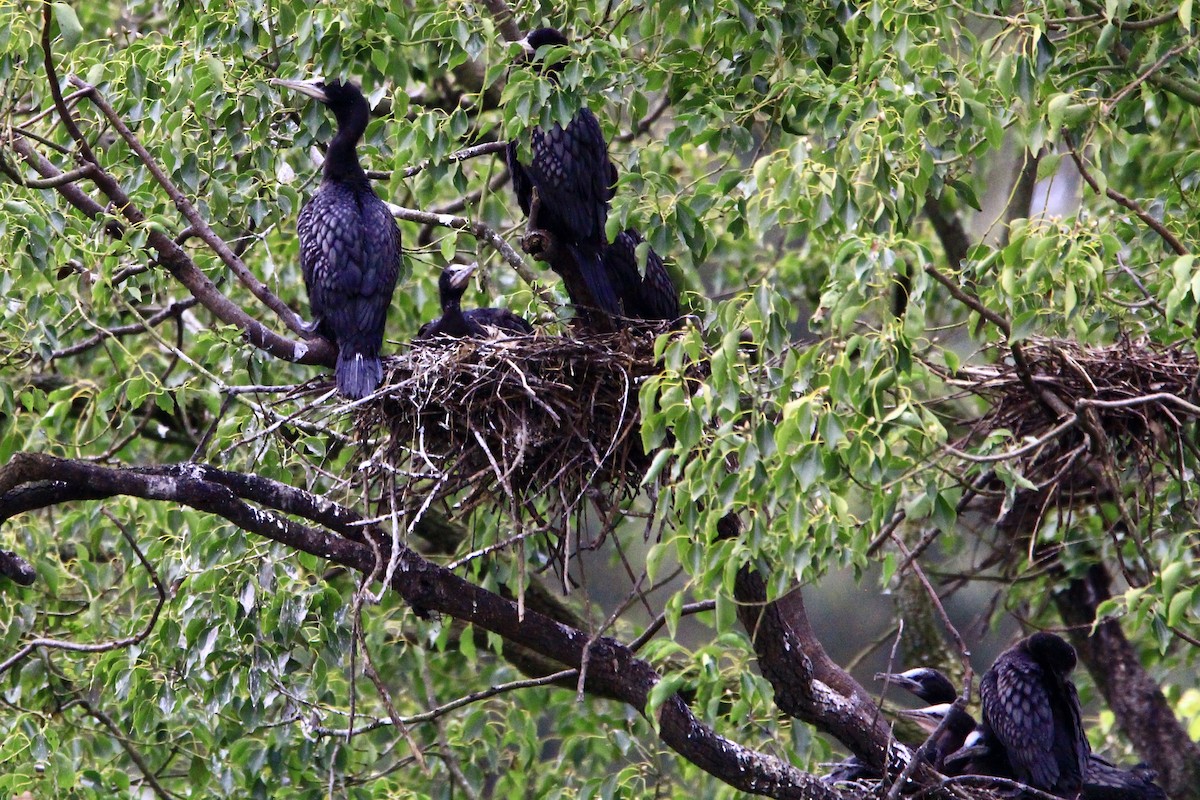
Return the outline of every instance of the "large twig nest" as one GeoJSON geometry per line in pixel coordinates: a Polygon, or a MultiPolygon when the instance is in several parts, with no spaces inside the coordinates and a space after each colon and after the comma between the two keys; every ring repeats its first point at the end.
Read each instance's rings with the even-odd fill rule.
{"type": "Polygon", "coordinates": [[[638,392],[647,377],[660,371],[654,356],[655,331],[626,331],[614,334],[569,338],[541,335],[482,340],[441,338],[414,342],[409,352],[388,360],[380,401],[363,405],[357,421],[367,448],[363,462],[370,477],[395,490],[389,494],[413,513],[443,498],[456,497],[460,514],[483,502],[497,504],[517,517],[553,531],[589,497],[603,510],[613,501],[637,488],[649,462],[641,446],[638,392]]]}
{"type": "Polygon", "coordinates": [[[1010,358],[993,364],[967,364],[947,379],[954,385],[989,402],[989,407],[957,445],[964,449],[1004,429],[1013,437],[984,463],[1005,465],[1035,484],[1042,509],[1105,494],[1103,475],[1129,471],[1148,490],[1163,470],[1173,471],[1181,453],[1193,447],[1184,427],[1199,417],[1197,385],[1200,367],[1195,351],[1180,345],[1162,345],[1146,340],[1124,340],[1104,347],[1089,347],[1067,340],[1031,339],[1021,344],[1032,382],[1026,381],[1010,358]]]}
{"type": "MultiPolygon", "coordinates": [[[[1193,403],[1198,399],[1196,384],[1200,369],[1195,352],[1178,345],[1166,346],[1146,341],[1125,340],[1105,347],[1087,347],[1068,340],[1032,339],[1022,345],[1035,385],[1052,393],[1074,410],[1081,400],[1126,403],[1115,407],[1094,407],[1109,437],[1140,440],[1156,419],[1171,425],[1191,416],[1187,409],[1169,398],[1141,399],[1166,394],[1193,403]]],[[[999,364],[962,366],[953,382],[991,401],[991,409],[985,417],[988,431],[1007,427],[1016,437],[1041,436],[1054,427],[1038,400],[1031,395],[1011,360],[999,364]]]]}

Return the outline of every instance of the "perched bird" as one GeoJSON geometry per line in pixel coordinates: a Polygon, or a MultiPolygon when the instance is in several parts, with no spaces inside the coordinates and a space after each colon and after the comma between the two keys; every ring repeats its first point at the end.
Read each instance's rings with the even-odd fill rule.
{"type": "Polygon", "coordinates": [[[977,729],[976,721],[970,714],[950,703],[943,702],[920,709],[902,710],[900,714],[916,722],[928,735],[933,737],[927,752],[928,761],[940,772],[947,774],[960,774],[952,768],[946,766],[949,757],[959,752],[977,729]],[[936,730],[941,726],[943,720],[948,720],[940,733],[936,730]]]}
{"type": "Polygon", "coordinates": [[[643,239],[637,230],[630,228],[617,234],[616,239],[605,247],[603,259],[605,269],[618,294],[624,317],[637,320],[676,320],[680,315],[678,292],[660,257],[652,248],[648,250],[644,275],[639,271],[636,250],[643,239]]]}
{"type": "MultiPolygon", "coordinates": [[[[954,710],[955,715],[931,749],[933,765],[946,775],[983,775],[1018,780],[1007,750],[986,723],[978,724],[967,712],[954,710]]],[[[1166,794],[1154,782],[1155,776],[1152,770],[1140,765],[1131,769],[1122,768],[1089,751],[1084,768],[1083,786],[1078,796],[1083,800],[1166,800],[1166,794]]],[[[886,679],[932,705],[926,708],[901,713],[915,720],[931,733],[950,710],[958,692],[951,681],[939,671],[928,668],[917,668],[901,673],[875,675],[876,680],[886,679]]],[[[1070,647],[1060,639],[1061,646],[1070,647]]]]}
{"type": "Polygon", "coordinates": [[[1140,764],[1131,769],[1124,769],[1094,754],[1090,754],[1087,764],[1083,789],[1081,795],[1082,800],[1168,800],[1165,791],[1154,783],[1157,774],[1152,770],[1140,764]]]}
{"type": "Polygon", "coordinates": [[[1076,664],[1076,653],[1069,643],[1054,634],[1038,632],[1022,640],[1001,654],[981,679],[980,690],[983,711],[984,739],[990,734],[1006,753],[1015,779],[1032,787],[1065,797],[1075,797],[1083,787],[1090,750],[1083,728],[1077,690],[1068,676],[1076,664]]]}
{"type": "MultiPolygon", "coordinates": [[[[616,170],[608,156],[607,144],[598,120],[586,106],[579,110],[565,127],[555,124],[549,131],[536,126],[530,133],[531,159],[528,165],[518,159],[518,141],[510,141],[506,154],[514,191],[522,210],[528,218],[534,211],[534,192],[538,199],[534,225],[552,235],[559,248],[565,248],[571,257],[550,260],[551,266],[563,279],[573,304],[579,309],[593,309],[610,318],[621,313],[618,292],[604,267],[605,229],[609,204],[616,180],[616,170]]],[[[568,45],[568,39],[555,28],[540,28],[529,33],[521,43],[530,58],[540,47],[568,45]]],[[[562,64],[545,66],[552,79],[556,80],[562,64]]]]}
{"type": "Polygon", "coordinates": [[[303,205],[298,222],[302,271],[309,297],[315,330],[337,344],[336,381],[340,394],[357,400],[370,394],[382,380],[381,352],[387,313],[401,265],[401,233],[386,204],[374,193],[359,162],[356,148],[369,119],[369,105],[357,85],[351,82],[274,80],[275,84],[292,89],[326,104],[336,117],[337,130],[327,150],[321,182],[315,194],[303,205]]]}
{"type": "Polygon", "coordinates": [[[451,264],[444,269],[439,278],[439,296],[442,312],[442,317],[421,326],[416,338],[430,338],[436,336],[487,338],[491,329],[518,335],[533,334],[533,328],[530,323],[507,309],[493,308],[481,308],[462,311],[461,301],[471,276],[477,268],[478,264],[460,265],[451,264]]]}

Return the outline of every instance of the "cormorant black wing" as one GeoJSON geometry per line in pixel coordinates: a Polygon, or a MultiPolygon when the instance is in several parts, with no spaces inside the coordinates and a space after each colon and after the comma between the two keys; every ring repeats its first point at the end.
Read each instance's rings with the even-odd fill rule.
{"type": "Polygon", "coordinates": [[[1060,766],[1053,753],[1054,723],[1050,699],[1043,682],[1044,678],[1040,667],[1028,661],[999,661],[985,674],[979,685],[984,717],[996,738],[1006,751],[1017,779],[1028,782],[1036,788],[1050,789],[1057,784],[1060,774],[1060,766]]]}
{"type": "Polygon", "coordinates": [[[387,312],[401,263],[400,233],[387,207],[368,186],[326,182],[302,209],[298,226],[301,243],[301,266],[319,331],[339,346],[338,385],[345,395],[355,398],[371,393],[383,375],[379,359],[387,312]]]}
{"type": "Polygon", "coordinates": [[[519,335],[528,335],[534,332],[533,326],[523,318],[507,309],[495,308],[480,308],[466,311],[465,314],[468,319],[480,325],[498,329],[502,331],[519,335]]]}
{"type": "Polygon", "coordinates": [[[648,252],[644,275],[639,269],[636,249],[643,239],[637,230],[630,228],[619,233],[613,242],[606,247],[604,254],[605,269],[620,298],[626,317],[644,320],[674,320],[680,316],[678,293],[662,260],[651,247],[648,252]]]}

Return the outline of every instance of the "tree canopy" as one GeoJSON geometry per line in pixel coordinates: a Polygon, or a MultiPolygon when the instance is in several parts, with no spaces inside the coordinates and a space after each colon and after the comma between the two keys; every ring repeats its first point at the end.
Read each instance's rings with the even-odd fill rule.
{"type": "Polygon", "coordinates": [[[372,2],[12,2],[1,6],[0,416],[0,795],[46,797],[770,797],[838,800],[866,791],[818,781],[841,750],[945,796],[984,796],[988,789],[945,782],[911,755],[919,743],[830,652],[891,650],[894,666],[937,665],[969,687],[988,664],[968,657],[1002,623],[1063,632],[1075,645],[1092,749],[1125,763],[1145,760],[1173,800],[1200,799],[1200,504],[1197,500],[1200,284],[1192,250],[1200,236],[1200,55],[1191,1],[913,2],[516,3],[372,2]],[[335,124],[324,108],[281,93],[270,78],[327,77],[359,81],[374,110],[359,155],[401,223],[405,255],[385,338],[396,391],[348,404],[329,391],[334,345],[309,334],[295,223],[335,124]],[[527,152],[530,126],[564,123],[584,105],[600,119],[618,175],[607,235],[635,226],[667,261],[691,317],[676,330],[589,339],[571,328],[564,288],[521,247],[525,222],[507,184],[505,142],[527,152]],[[450,462],[422,448],[478,409],[476,388],[535,375],[556,393],[584,385],[606,451],[547,404],[537,429],[560,476],[506,468],[496,440],[475,426],[450,462]],[[411,346],[419,325],[438,316],[437,276],[449,261],[480,263],[472,304],[506,306],[539,324],[526,345],[411,346]],[[859,594],[894,596],[896,621],[882,639],[850,610],[837,638],[815,634],[805,602],[824,576],[849,569],[859,594]],[[518,38],[536,25],[558,26],[573,38],[558,80],[520,65],[518,38]],[[966,590],[986,592],[982,624],[956,625],[944,609],[966,590]],[[463,358],[458,407],[427,388],[463,358]]]}

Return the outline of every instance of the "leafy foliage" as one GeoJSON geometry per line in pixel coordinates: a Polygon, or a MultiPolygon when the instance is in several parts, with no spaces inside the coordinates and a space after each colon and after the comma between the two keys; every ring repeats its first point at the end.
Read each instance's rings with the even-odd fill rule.
{"type": "MultiPolygon", "coordinates": [[[[523,223],[501,177],[502,158],[450,159],[456,151],[566,119],[585,104],[599,115],[620,173],[608,233],[636,225],[683,281],[700,324],[657,341],[663,371],[641,384],[642,442],[655,459],[604,553],[625,564],[603,608],[586,589],[569,598],[589,631],[632,641],[648,623],[612,609],[643,605],[666,624],[640,653],[666,675],[654,703],[681,689],[700,719],[747,746],[813,767],[831,746],[803,724],[779,717],[736,618],[735,575],[747,564],[767,574],[772,598],[841,566],[895,584],[904,558],[887,540],[937,532],[941,549],[926,558],[1008,583],[999,610],[1054,625],[1046,596],[1099,563],[1125,579],[1100,613],[1119,619],[1197,740],[1196,644],[1200,634],[1193,406],[1149,432],[1159,457],[1139,470],[1115,453],[1115,491],[1080,502],[1059,496],[1023,530],[977,532],[979,510],[965,506],[986,482],[992,521],[1030,501],[1031,480],[1000,456],[1027,443],[971,427],[987,408],[954,384],[961,364],[1013,358],[1023,342],[1063,338],[1083,347],[1142,340],[1193,349],[1200,294],[1192,250],[1200,231],[1200,100],[1191,3],[928,4],[903,0],[827,4],[707,0],[682,13],[671,3],[517,4],[520,25],[557,24],[575,36],[560,85],[511,64],[517,52],[483,4],[251,1],[162,4],[49,4],[54,68],[97,87],[157,163],[275,296],[306,314],[294,227],[334,123],[322,107],[279,96],[269,77],[354,76],[376,109],[360,152],[382,195],[407,208],[463,214],[512,240],[523,223]],[[744,535],[722,539],[717,522],[739,513],[744,535]],[[965,244],[930,222],[938,217],[962,222],[965,244]],[[1028,213],[1050,197],[1066,196],[1064,210],[1028,213]]],[[[449,619],[424,619],[390,593],[364,606],[356,577],[183,506],[122,498],[15,516],[0,531],[0,547],[18,552],[37,568],[36,585],[0,584],[1,794],[47,796],[339,796],[734,797],[736,792],[662,747],[640,710],[546,686],[499,693],[397,731],[386,705],[405,718],[521,676],[521,659],[497,636],[449,619]],[[141,635],[136,642],[106,650],[43,648],[13,664],[4,660],[37,637],[94,645],[141,635]],[[364,677],[365,652],[389,697],[364,677]]],[[[150,249],[153,232],[177,238],[188,224],[128,141],[62,80],[83,135],[146,218],[120,236],[74,210],[9,147],[21,137],[66,171],[75,145],[53,111],[41,44],[43,5],[26,1],[0,7],[4,183],[0,184],[1,463],[22,450],[131,466],[197,460],[280,480],[368,513],[352,416],[301,393],[277,396],[245,387],[300,384],[314,373],[247,345],[242,330],[199,307],[150,249]]],[[[387,333],[394,349],[437,313],[436,276],[449,258],[481,261],[485,295],[523,312],[549,312],[492,247],[460,229],[403,222],[409,280],[395,296],[387,333]]],[[[525,598],[546,551],[534,536],[477,557],[462,569],[477,584],[525,598]]],[[[461,559],[519,534],[502,510],[481,509],[460,520],[469,536],[424,545],[438,558],[461,559]]],[[[285,328],[198,238],[180,237],[185,250],[221,292],[269,328],[285,328]]]]}

